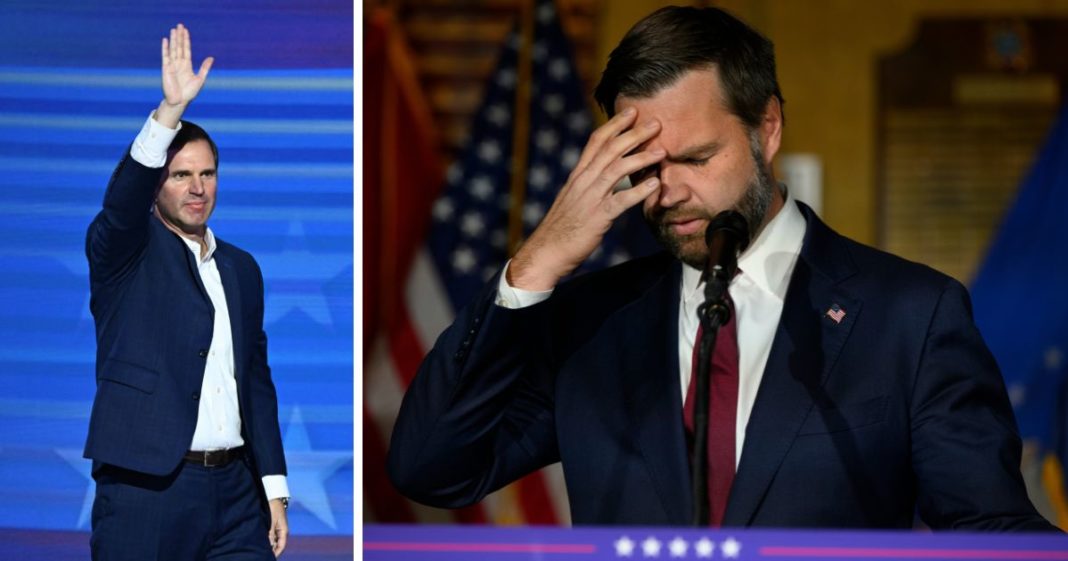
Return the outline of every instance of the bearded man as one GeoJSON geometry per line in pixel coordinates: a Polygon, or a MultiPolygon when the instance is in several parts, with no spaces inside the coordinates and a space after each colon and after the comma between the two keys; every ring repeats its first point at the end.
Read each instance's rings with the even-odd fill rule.
{"type": "Polygon", "coordinates": [[[412,499],[440,507],[461,507],[542,466],[561,461],[575,524],[688,525],[698,501],[706,502],[711,526],[911,528],[916,512],[932,528],[991,530],[1052,530],[1027,499],[1020,472],[1020,442],[999,369],[973,324],[967,292],[958,282],[927,267],[861,245],[834,232],[774,178],[772,164],[781,144],[784,116],[771,41],[721,9],[673,8],[660,9],[634,26],[611,55],[594,96],[611,118],[594,133],[544,220],[498,276],[438,339],[405,397],[392,439],[388,465],[396,486],[412,499]],[[692,453],[694,350],[708,251],[704,235],[713,216],[733,208],[745,218],[753,235],[728,286],[733,318],[719,330],[711,368],[707,497],[693,498],[689,457],[692,453]],[[667,251],[562,283],[596,248],[616,217],[637,204],[667,251]],[[616,184],[629,175],[633,188],[618,190],[616,184]]]}

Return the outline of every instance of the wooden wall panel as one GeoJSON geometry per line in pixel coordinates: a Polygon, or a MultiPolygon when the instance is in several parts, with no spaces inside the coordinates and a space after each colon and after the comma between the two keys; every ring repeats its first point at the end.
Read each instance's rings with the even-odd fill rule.
{"type": "Polygon", "coordinates": [[[923,21],[911,46],[879,62],[878,168],[879,210],[877,217],[880,246],[894,253],[930,265],[966,283],[971,281],[1003,216],[1048,132],[1068,88],[1068,61],[1061,54],[1068,51],[1068,19],[995,18],[941,19],[923,21]]]}

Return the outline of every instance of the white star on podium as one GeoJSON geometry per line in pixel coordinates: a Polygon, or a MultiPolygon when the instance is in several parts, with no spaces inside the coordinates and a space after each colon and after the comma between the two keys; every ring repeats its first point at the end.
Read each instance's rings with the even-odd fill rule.
{"type": "Polygon", "coordinates": [[[643,555],[646,557],[658,557],[661,547],[661,542],[654,537],[650,536],[643,541],[642,544],[643,555]]]}
{"type": "Polygon", "coordinates": [[[680,537],[675,537],[668,545],[670,553],[672,557],[685,557],[688,549],[688,543],[680,537]]]}
{"type": "Polygon", "coordinates": [[[724,558],[738,558],[742,546],[743,545],[732,537],[728,537],[721,545],[721,549],[723,553],[724,558]]]}
{"type": "Polygon", "coordinates": [[[694,543],[694,549],[697,557],[710,558],[712,557],[715,546],[714,542],[713,542],[707,538],[702,538],[694,543]]]}
{"type": "Polygon", "coordinates": [[[617,556],[626,557],[631,557],[635,544],[628,536],[623,536],[614,543],[617,556]]]}

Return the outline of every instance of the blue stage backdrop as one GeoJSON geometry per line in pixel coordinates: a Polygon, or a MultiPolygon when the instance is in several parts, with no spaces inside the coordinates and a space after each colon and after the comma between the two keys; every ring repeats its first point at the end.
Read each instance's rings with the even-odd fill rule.
{"type": "Polygon", "coordinates": [[[191,28],[195,67],[208,54],[217,58],[205,89],[185,116],[211,132],[220,148],[218,207],[210,223],[219,236],[256,255],[265,276],[265,322],[294,500],[289,519],[297,545],[300,535],[351,536],[353,528],[353,385],[352,3],[348,0],[289,1],[77,2],[4,0],[0,6],[0,376],[0,529],[87,531],[93,491],[89,461],[80,458],[94,390],[94,325],[90,314],[84,235],[99,206],[111,171],[159,99],[159,40],[179,21],[191,28]]]}

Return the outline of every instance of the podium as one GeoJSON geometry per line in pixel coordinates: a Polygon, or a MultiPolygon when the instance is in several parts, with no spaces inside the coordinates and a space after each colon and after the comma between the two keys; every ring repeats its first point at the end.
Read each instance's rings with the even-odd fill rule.
{"type": "Polygon", "coordinates": [[[1050,534],[988,534],[957,532],[886,531],[855,531],[667,528],[663,527],[604,527],[582,528],[388,525],[368,525],[363,527],[363,560],[368,561],[533,561],[708,560],[731,561],[862,561],[866,560],[889,561],[943,560],[964,561],[1068,561],[1068,535],[1050,534]]]}

